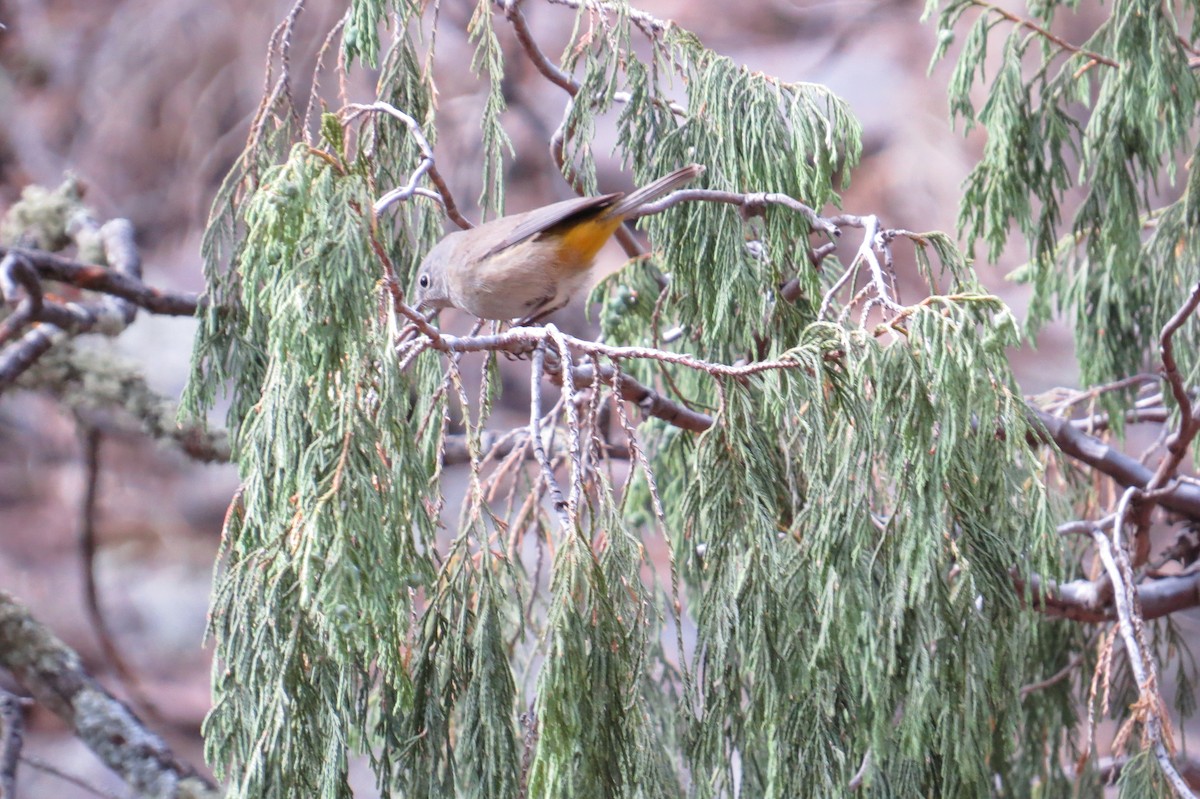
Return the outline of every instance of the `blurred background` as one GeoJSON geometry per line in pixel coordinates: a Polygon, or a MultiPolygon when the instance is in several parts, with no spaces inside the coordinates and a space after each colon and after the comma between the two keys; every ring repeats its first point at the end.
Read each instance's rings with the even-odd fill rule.
{"type": "MultiPolygon", "coordinates": [[[[0,173],[0,213],[30,184],[57,185],[72,171],[87,185],[86,199],[102,219],[125,217],[134,223],[144,259],[146,282],[169,290],[203,290],[199,245],[210,203],[225,173],[241,150],[263,90],[266,42],[292,3],[221,0],[0,0],[0,173]]],[[[710,48],[782,80],[824,83],[849,102],[864,128],[865,154],[843,203],[849,212],[879,214],[888,226],[954,232],[960,184],[980,149],[980,139],[952,131],[947,115],[945,64],[926,74],[937,31],[919,21],[923,5],[915,0],[741,0],[640,0],[635,6],[694,31],[710,48]]],[[[210,652],[202,645],[210,584],[223,514],[238,483],[233,466],[198,465],[168,445],[153,442],[120,419],[98,415],[88,421],[100,429],[96,575],[100,605],[117,646],[136,677],[137,708],[187,762],[202,768],[199,728],[209,703],[210,652]]],[[[79,530],[85,479],[84,444],[74,416],[46,396],[13,391],[0,402],[0,587],[14,593],[83,656],[86,668],[120,696],[132,696],[103,650],[87,613],[79,530]]],[[[563,95],[532,69],[501,18],[496,27],[508,55],[508,128],[517,152],[509,171],[507,211],[518,211],[568,196],[547,152],[547,141],[562,115],[563,95]]],[[[479,112],[486,88],[467,71],[471,49],[463,31],[475,3],[447,0],[439,43],[439,165],[469,217],[480,190],[479,112]]],[[[176,399],[186,378],[194,328],[189,320],[143,314],[121,338],[89,343],[139,364],[155,390],[176,399]]],[[[125,789],[51,714],[38,710],[29,722],[26,751],[118,796],[125,789]]],[[[1072,381],[1074,366],[1065,332],[1052,327],[1036,351],[1014,354],[1023,388],[1029,394],[1072,381]]],[[[310,0],[299,20],[293,51],[297,95],[308,92],[309,59],[344,8],[332,0],[310,0]]],[[[526,0],[525,8],[544,51],[556,57],[573,25],[573,11],[537,0],[526,0]]],[[[19,772],[22,796],[70,798],[92,794],[24,765],[19,772]]],[[[1002,280],[1021,256],[1015,249],[1010,260],[978,266],[985,284],[1021,311],[1024,290],[1002,280]]],[[[600,184],[607,191],[630,186],[609,158],[601,161],[600,184]]],[[[588,329],[579,301],[558,315],[563,326],[582,333],[588,329]]],[[[370,101],[372,74],[357,69],[351,100],[370,101]]],[[[620,249],[610,244],[597,275],[624,262],[620,249]]],[[[593,150],[606,156],[615,134],[600,127],[593,150]]],[[[525,387],[504,398],[526,414],[525,387]]]]}

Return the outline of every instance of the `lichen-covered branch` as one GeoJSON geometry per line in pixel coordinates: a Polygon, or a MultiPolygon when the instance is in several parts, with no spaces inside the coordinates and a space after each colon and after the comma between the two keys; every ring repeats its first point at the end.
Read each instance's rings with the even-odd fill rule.
{"type": "Polygon", "coordinates": [[[157,799],[217,799],[220,793],[214,784],[178,759],[159,736],[147,729],[131,710],[109,693],[83,669],[78,655],[31,615],[27,609],[9,594],[0,591],[0,662],[35,700],[59,716],[94,753],[140,795],[157,799]]]}
{"type": "Polygon", "coordinates": [[[7,691],[0,689],[0,799],[15,799],[16,773],[23,745],[24,725],[20,698],[7,691]]]}

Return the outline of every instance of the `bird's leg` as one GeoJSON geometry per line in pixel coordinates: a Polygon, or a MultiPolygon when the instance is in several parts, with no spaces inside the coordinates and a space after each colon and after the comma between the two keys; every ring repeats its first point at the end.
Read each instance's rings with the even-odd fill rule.
{"type": "Polygon", "coordinates": [[[555,301],[555,296],[549,296],[539,301],[532,311],[527,315],[518,320],[515,324],[517,326],[527,326],[539,323],[567,304],[566,301],[551,305],[555,301]]]}

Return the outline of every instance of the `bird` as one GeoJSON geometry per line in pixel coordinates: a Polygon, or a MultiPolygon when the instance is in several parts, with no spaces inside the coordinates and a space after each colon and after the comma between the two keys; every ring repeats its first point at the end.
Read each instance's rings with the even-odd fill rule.
{"type": "Polygon", "coordinates": [[[429,309],[457,308],[486,320],[518,320],[529,325],[562,308],[585,283],[599,250],[628,216],[698,177],[706,167],[692,163],[629,193],[618,192],[557,202],[530,211],[504,216],[470,229],[449,233],[432,248],[418,267],[415,298],[419,307],[429,309]]]}

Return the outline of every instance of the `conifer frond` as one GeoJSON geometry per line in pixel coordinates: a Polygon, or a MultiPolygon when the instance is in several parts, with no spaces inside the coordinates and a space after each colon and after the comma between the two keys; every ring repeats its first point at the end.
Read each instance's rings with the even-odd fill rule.
{"type": "MultiPolygon", "coordinates": [[[[405,301],[421,259],[442,231],[442,210],[466,227],[436,166],[435,43],[449,23],[426,4],[353,2],[342,43],[348,62],[382,63],[376,101],[323,117],[316,143],[302,143],[286,99],[276,98],[216,208],[206,251],[211,300],[198,342],[191,408],[206,411],[220,383],[233,393],[229,423],[243,482],[215,589],[212,628],[220,663],[207,731],[209,755],[240,796],[345,796],[347,759],[366,754],[384,796],[839,796],[854,784],[876,795],[1024,795],[1035,782],[1056,796],[1072,789],[1059,760],[1079,754],[1061,731],[1075,722],[1071,680],[1046,681],[1045,667],[1085,644],[1076,625],[1045,623],[1013,575],[1051,583],[1069,578],[1038,429],[1006,360],[1021,334],[1010,310],[980,285],[951,236],[889,228],[875,215],[839,213],[839,193],[859,159],[861,130],[846,104],[826,88],[759,75],[706,48],[691,34],[619,2],[555,0],[577,12],[575,29],[557,64],[537,49],[517,3],[478,1],[463,36],[480,81],[484,211],[502,212],[507,36],[563,94],[564,113],[551,154],[576,189],[596,190],[595,130],[615,126],[617,154],[641,185],[687,163],[706,166],[702,178],[640,220],[652,247],[596,288],[603,338],[591,342],[546,325],[449,336],[405,301]],[[529,423],[507,432],[494,428],[503,389],[496,352],[526,357],[529,423]],[[901,302],[892,251],[903,246],[915,254],[922,296],[901,302]],[[449,479],[451,439],[460,445],[461,480],[449,479]]],[[[952,88],[956,113],[991,133],[983,160],[968,183],[963,225],[996,250],[1016,219],[1029,239],[1039,314],[1055,303],[1089,317],[1084,338],[1130,324],[1146,339],[1193,257],[1189,199],[1151,211],[1152,179],[1189,137],[1180,98],[1156,83],[1165,129],[1122,117],[1132,91],[1122,71],[1133,47],[1157,47],[1153,62],[1178,80],[1169,22],[1122,18],[1078,48],[1048,36],[1051,6],[1025,22],[982,2],[953,2],[941,11],[946,31],[979,7],[952,88]],[[982,73],[989,31],[1011,24],[989,95],[977,113],[967,92],[982,73]],[[1079,168],[1093,184],[1070,233],[1061,229],[1059,199],[1079,168]],[[1103,125],[1066,106],[1094,84],[1103,125]],[[1165,266],[1150,277],[1131,268],[1140,257],[1165,266]]],[[[1147,341],[1107,341],[1095,373],[1121,369],[1147,341]]]]}
{"type": "MultiPolygon", "coordinates": [[[[981,0],[957,0],[927,5],[927,13],[937,12],[944,43],[934,58],[943,57],[961,19],[978,12],[959,55],[950,88],[952,112],[969,125],[980,123],[989,133],[984,155],[968,180],[959,222],[972,239],[985,241],[990,256],[999,253],[1014,226],[1026,241],[1030,260],[1020,276],[1035,287],[1029,326],[1036,331],[1056,310],[1073,322],[1078,350],[1090,354],[1080,362],[1084,383],[1108,382],[1138,371],[1145,365],[1162,321],[1147,318],[1155,309],[1178,307],[1189,280],[1181,280],[1176,261],[1154,242],[1155,221],[1174,208],[1188,206],[1176,185],[1178,166],[1195,148],[1194,120],[1200,89],[1190,64],[1189,33],[1181,19],[1160,5],[1133,0],[1118,1],[1085,43],[1072,44],[1048,31],[1058,4],[1032,4],[1030,20],[981,0]],[[988,61],[988,32],[1008,29],[999,57],[988,61]],[[1062,197],[1076,188],[1084,194],[1068,223],[1063,217],[1062,197]],[[969,96],[977,82],[987,84],[987,100],[977,112],[969,96]]],[[[1190,231],[1177,240],[1182,248],[1192,248],[1190,231]]]]}

